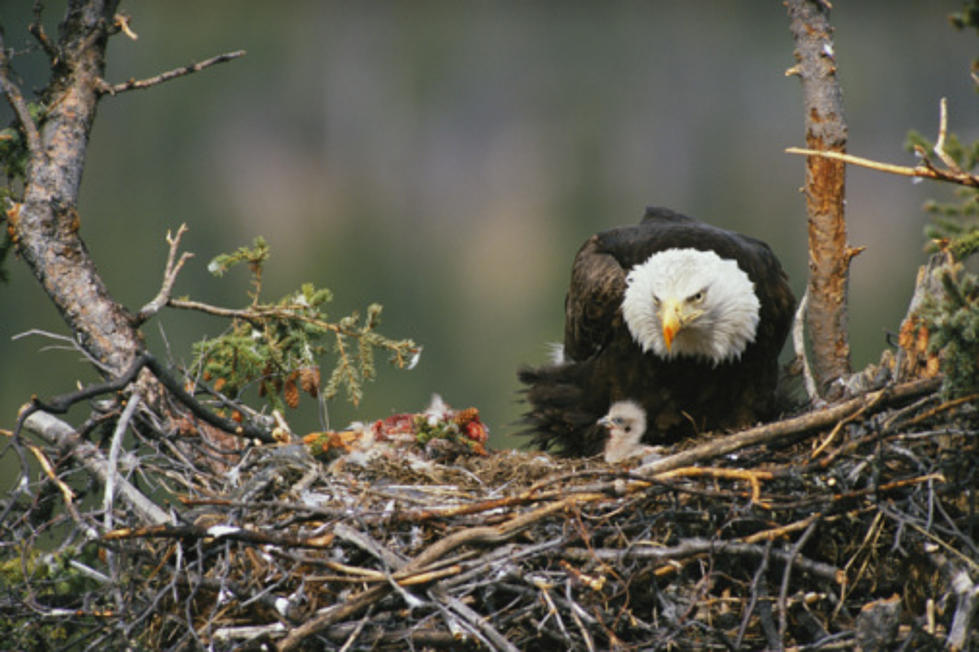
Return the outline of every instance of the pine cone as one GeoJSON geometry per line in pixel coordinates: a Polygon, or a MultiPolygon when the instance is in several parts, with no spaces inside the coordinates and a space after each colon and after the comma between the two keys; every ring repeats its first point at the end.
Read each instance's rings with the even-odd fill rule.
{"type": "Polygon", "coordinates": [[[299,373],[295,371],[290,373],[284,384],[283,391],[283,396],[286,403],[289,407],[294,409],[298,407],[300,396],[298,387],[295,381],[298,379],[299,373]]]}
{"type": "Polygon", "coordinates": [[[318,396],[320,381],[321,381],[320,370],[318,366],[302,368],[299,372],[300,386],[309,396],[315,398],[318,396]]]}

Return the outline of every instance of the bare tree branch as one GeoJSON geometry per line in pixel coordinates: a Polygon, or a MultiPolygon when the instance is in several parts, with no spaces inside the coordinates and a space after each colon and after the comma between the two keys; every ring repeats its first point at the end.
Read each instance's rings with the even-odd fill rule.
{"type": "MultiPolygon", "coordinates": [[[[112,471],[104,455],[96,446],[81,438],[70,425],[51,415],[44,412],[35,412],[26,419],[23,425],[49,444],[72,451],[73,456],[104,485],[108,482],[109,475],[112,471]]],[[[170,522],[170,516],[124,478],[116,476],[116,494],[123,498],[140,516],[146,523],[157,524],[170,522]]]]}
{"type": "Polygon", "coordinates": [[[947,102],[943,97],[940,102],[940,112],[938,137],[933,148],[934,152],[946,166],[945,170],[937,167],[927,158],[927,152],[919,150],[924,159],[924,163],[914,167],[895,165],[838,152],[791,147],[786,149],[786,153],[823,157],[891,174],[944,181],[968,187],[979,187],[979,175],[969,173],[963,170],[948,153],[945,147],[947,135],[947,102]]]}
{"type": "Polygon", "coordinates": [[[176,255],[179,248],[180,239],[187,230],[186,224],[181,224],[174,236],[168,231],[166,238],[169,245],[169,250],[164,273],[164,279],[160,290],[156,297],[142,307],[133,320],[137,325],[141,324],[161,310],[171,298],[172,291],[176,278],[186,261],[194,255],[189,252],[184,252],[177,260],[176,255]]]}
{"type": "Polygon", "coordinates": [[[98,89],[100,93],[115,94],[131,90],[137,90],[149,88],[176,78],[201,71],[211,66],[236,59],[247,54],[243,49],[231,52],[224,53],[203,61],[171,70],[143,80],[134,80],[112,85],[100,79],[98,89]]]}
{"type": "Polygon", "coordinates": [[[0,31],[0,86],[6,97],[8,102],[14,111],[25,135],[29,152],[39,152],[41,148],[41,142],[37,127],[30,115],[27,104],[18,88],[10,78],[11,74],[8,57],[2,31],[0,31]]]}

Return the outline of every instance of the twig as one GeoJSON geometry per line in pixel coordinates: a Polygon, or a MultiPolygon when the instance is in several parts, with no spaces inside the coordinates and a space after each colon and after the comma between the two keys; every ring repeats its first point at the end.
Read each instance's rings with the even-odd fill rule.
{"type": "Polygon", "coordinates": [[[760,503],[760,480],[771,480],[773,476],[771,472],[766,471],[707,467],[682,467],[656,474],[653,479],[660,481],[681,477],[693,477],[706,476],[725,479],[746,480],[751,488],[751,500],[755,503],[760,503]]]}
{"type": "Polygon", "coordinates": [[[113,529],[113,502],[118,471],[118,461],[124,435],[134,414],[141,401],[141,396],[137,390],[130,397],[116,425],[111,441],[107,466],[107,476],[104,486],[103,508],[104,512],[103,520],[105,531],[113,529]]]}
{"type": "Polygon", "coordinates": [[[134,318],[135,324],[140,325],[160,311],[170,299],[176,278],[186,261],[193,257],[193,253],[185,252],[176,260],[176,255],[181,237],[187,232],[186,224],[181,224],[174,236],[168,229],[166,237],[169,246],[169,250],[164,273],[164,279],[160,290],[156,297],[142,307],[134,318]]]}
{"type": "MultiPolygon", "coordinates": [[[[710,540],[701,538],[688,538],[673,546],[663,546],[639,542],[627,549],[603,549],[565,548],[560,553],[569,559],[577,561],[620,561],[624,559],[652,560],[661,563],[710,553],[716,555],[725,554],[739,556],[761,557],[766,554],[766,547],[762,545],[737,541],[710,540]]],[[[841,578],[840,571],[835,566],[803,557],[790,551],[772,550],[769,555],[786,563],[790,561],[802,570],[833,582],[838,582],[841,578]]]]}
{"type": "Polygon", "coordinates": [[[447,608],[458,615],[483,638],[492,644],[493,649],[509,652],[519,652],[518,648],[509,641],[490,624],[488,620],[456,598],[450,595],[439,585],[435,585],[428,593],[447,608]]]}
{"type": "Polygon", "coordinates": [[[779,617],[779,641],[784,643],[784,638],[787,625],[787,597],[793,563],[795,563],[800,551],[814,531],[818,523],[818,520],[814,520],[801,535],[798,541],[793,545],[785,565],[778,601],[779,617]]]}
{"type": "Polygon", "coordinates": [[[808,149],[804,148],[790,147],[785,149],[786,153],[810,156],[819,156],[842,161],[846,163],[900,176],[917,177],[949,182],[970,187],[979,187],[979,175],[970,174],[964,172],[958,173],[933,167],[921,166],[910,167],[878,162],[865,158],[837,152],[808,149]]]}
{"type": "Polygon", "coordinates": [[[351,647],[359,636],[364,627],[370,618],[373,608],[373,606],[367,610],[367,611],[363,617],[357,624],[344,643],[338,652],[347,652],[351,647]]]}
{"type": "Polygon", "coordinates": [[[69,514],[76,523],[90,540],[98,539],[98,532],[88,523],[83,520],[74,502],[75,494],[73,490],[62,480],[56,474],[50,462],[42,450],[38,447],[34,445],[28,445],[27,447],[37,459],[45,473],[51,481],[55,483],[61,493],[65,507],[69,514]]]}
{"type": "Polygon", "coordinates": [[[115,27],[116,27],[129,38],[134,41],[138,40],[138,36],[131,28],[129,24],[130,18],[128,15],[117,13],[112,20],[115,27]]]}
{"type": "Polygon", "coordinates": [[[8,102],[16,115],[26,138],[28,150],[31,154],[41,152],[41,139],[36,125],[31,117],[29,109],[18,87],[11,81],[9,60],[2,32],[0,32],[0,84],[8,102]]]}
{"type": "Polygon", "coordinates": [[[945,145],[947,136],[947,99],[943,96],[940,100],[940,107],[939,130],[938,137],[933,148],[934,153],[941,159],[948,169],[956,173],[963,173],[960,167],[945,149],[945,145]]]}
{"type": "Polygon", "coordinates": [[[239,50],[231,52],[224,53],[203,61],[167,71],[156,76],[140,80],[133,80],[113,85],[101,80],[98,90],[100,94],[115,94],[131,90],[145,89],[183,76],[201,71],[211,66],[239,58],[246,54],[245,50],[239,50]]]}
{"type": "Polygon", "coordinates": [[[565,598],[568,602],[570,606],[569,610],[572,618],[576,625],[585,643],[586,649],[590,652],[595,652],[595,647],[592,636],[590,634],[588,629],[582,621],[580,614],[585,613],[578,603],[572,600],[570,592],[570,582],[566,582],[565,587],[565,598]]]}
{"type": "Polygon", "coordinates": [[[41,20],[41,6],[39,2],[36,2],[33,9],[34,13],[34,19],[28,26],[28,30],[35,38],[47,54],[50,60],[52,66],[58,63],[61,59],[61,53],[59,49],[55,44],[51,42],[44,29],[41,20]]]}
{"type": "Polygon", "coordinates": [[[748,604],[745,608],[742,617],[735,641],[734,649],[740,649],[750,620],[751,615],[759,598],[759,586],[767,570],[773,543],[773,539],[769,539],[766,544],[761,561],[752,578],[750,596],[748,604]]]}
{"type": "Polygon", "coordinates": [[[829,434],[817,445],[815,445],[810,457],[814,459],[830,445],[845,425],[861,417],[865,413],[875,407],[885,396],[883,393],[878,393],[874,400],[864,405],[858,410],[845,418],[838,421],[829,434]]]}

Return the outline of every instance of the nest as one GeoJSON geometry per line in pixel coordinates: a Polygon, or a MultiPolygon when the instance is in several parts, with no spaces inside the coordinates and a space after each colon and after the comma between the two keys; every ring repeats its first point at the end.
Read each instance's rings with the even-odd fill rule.
{"type": "Polygon", "coordinates": [[[135,451],[116,462],[133,483],[119,477],[116,501],[106,513],[99,501],[68,496],[81,477],[98,475],[100,453],[69,430],[62,432],[35,413],[25,428],[47,440],[35,454],[50,466],[28,490],[8,497],[5,507],[4,584],[2,637],[21,646],[95,648],[131,640],[150,649],[708,649],[818,649],[965,648],[978,645],[973,625],[979,600],[976,493],[979,482],[979,412],[970,400],[941,401],[934,381],[919,381],[868,394],[822,410],[731,435],[683,442],[671,454],[640,467],[612,466],[599,459],[555,459],[544,453],[508,450],[485,453],[450,438],[375,443],[375,454],[334,453],[327,462],[302,443],[257,446],[196,460],[181,454],[173,439],[141,439],[135,451]],[[57,553],[33,554],[39,536],[55,542],[57,553]],[[164,490],[180,502],[160,510],[164,490]]]}

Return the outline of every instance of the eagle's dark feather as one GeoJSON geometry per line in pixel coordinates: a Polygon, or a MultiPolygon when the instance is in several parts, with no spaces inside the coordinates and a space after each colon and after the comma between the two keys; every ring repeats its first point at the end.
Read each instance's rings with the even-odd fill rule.
{"type": "Polygon", "coordinates": [[[778,356],[791,325],[795,300],[780,264],[768,246],[756,239],[709,225],[663,208],[649,208],[640,224],[615,228],[591,236],[575,256],[565,310],[564,362],[533,368],[523,368],[518,372],[531,408],[525,416],[535,444],[568,454],[589,455],[600,452],[606,432],[595,424],[616,400],[635,400],[646,410],[648,423],[645,443],[666,443],[696,432],[742,426],[772,416],[778,372],[778,356]],[[685,248],[714,252],[723,259],[734,260],[751,281],[760,304],[759,320],[755,336],[738,358],[719,363],[684,355],[666,360],[651,351],[643,353],[625,325],[621,308],[628,271],[659,251],[685,248]]]}

